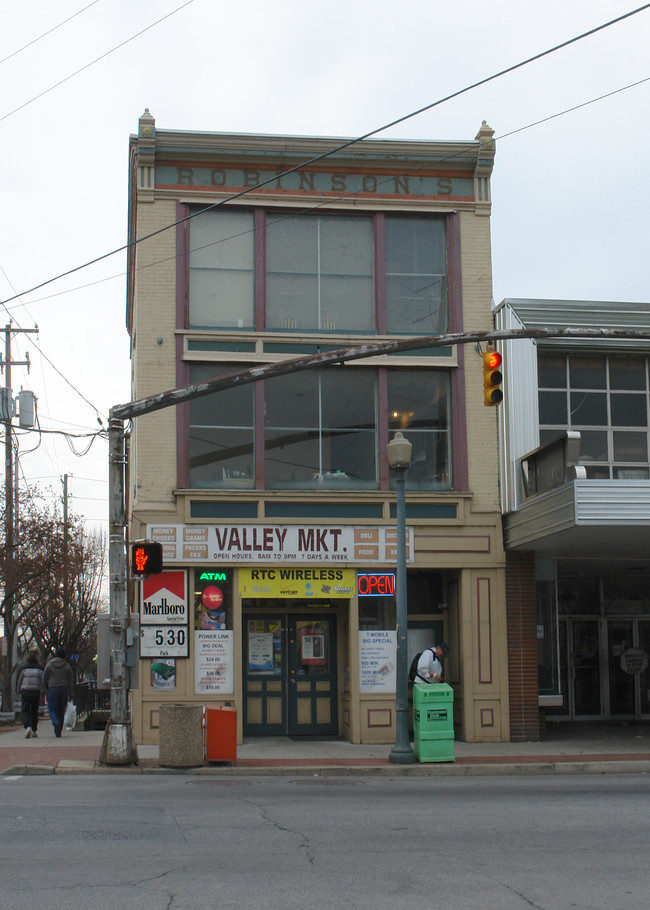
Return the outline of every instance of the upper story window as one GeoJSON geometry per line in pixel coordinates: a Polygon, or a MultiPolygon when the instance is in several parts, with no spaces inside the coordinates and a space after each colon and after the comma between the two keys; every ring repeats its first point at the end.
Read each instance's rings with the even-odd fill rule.
{"type": "Polygon", "coordinates": [[[250,329],[254,328],[254,232],[253,214],[248,211],[224,210],[216,212],[203,212],[192,218],[190,231],[191,235],[189,259],[189,324],[196,328],[250,329]]]}
{"type": "Polygon", "coordinates": [[[368,217],[341,217],[298,215],[293,217],[268,218],[266,224],[266,329],[271,330],[288,330],[345,332],[372,331],[374,327],[374,284],[373,219],[368,217]]]}
{"type": "Polygon", "coordinates": [[[580,463],[585,466],[588,478],[605,479],[645,479],[649,477],[649,464],[648,359],[644,356],[556,354],[539,352],[538,359],[540,442],[544,443],[564,430],[573,429],[581,432],[580,463]]]}
{"type": "Polygon", "coordinates": [[[447,234],[444,216],[369,215],[255,212],[225,207],[196,214],[189,222],[189,328],[344,333],[433,334],[447,331],[449,323],[447,285],[447,234]]]}
{"type": "MultiPolygon", "coordinates": [[[[335,490],[339,492],[379,489],[380,482],[379,451],[393,430],[402,429],[413,445],[411,466],[405,477],[407,489],[450,489],[452,473],[450,404],[451,388],[449,370],[342,367],[298,372],[192,399],[189,403],[188,483],[191,488],[222,489],[335,490]],[[388,411],[380,409],[379,401],[387,402],[388,411]]],[[[193,363],[190,367],[189,381],[196,382],[237,370],[235,364],[193,363]]]]}
{"type": "Polygon", "coordinates": [[[448,326],[446,288],[446,242],[444,221],[440,219],[396,216],[387,216],[385,229],[386,245],[386,327],[388,333],[433,334],[446,332],[448,326]]]}

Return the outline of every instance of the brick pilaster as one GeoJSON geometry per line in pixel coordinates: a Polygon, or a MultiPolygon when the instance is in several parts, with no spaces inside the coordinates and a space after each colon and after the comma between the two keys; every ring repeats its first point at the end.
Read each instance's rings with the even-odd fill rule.
{"type": "Polygon", "coordinates": [[[538,696],[538,667],[536,631],[537,623],[535,564],[533,553],[511,551],[506,554],[506,586],[509,677],[510,727],[511,741],[539,741],[540,735],[538,696]]]}

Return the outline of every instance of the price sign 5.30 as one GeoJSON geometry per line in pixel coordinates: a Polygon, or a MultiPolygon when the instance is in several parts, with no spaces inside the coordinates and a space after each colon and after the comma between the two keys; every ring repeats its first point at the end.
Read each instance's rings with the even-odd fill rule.
{"type": "Polygon", "coordinates": [[[188,630],[186,626],[158,625],[148,625],[140,627],[140,657],[189,657],[189,650],[188,630]]]}

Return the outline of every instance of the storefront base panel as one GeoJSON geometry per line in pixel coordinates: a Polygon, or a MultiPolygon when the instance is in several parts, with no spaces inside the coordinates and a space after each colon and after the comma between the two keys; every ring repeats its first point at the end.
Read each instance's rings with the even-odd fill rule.
{"type": "Polygon", "coordinates": [[[503,707],[499,699],[475,699],[469,706],[469,712],[463,712],[458,739],[468,742],[509,742],[509,735],[507,727],[507,721],[504,717],[503,707]]]}
{"type": "Polygon", "coordinates": [[[391,698],[370,700],[361,698],[359,705],[360,717],[360,743],[365,744],[386,744],[395,742],[395,696],[391,698]]]}

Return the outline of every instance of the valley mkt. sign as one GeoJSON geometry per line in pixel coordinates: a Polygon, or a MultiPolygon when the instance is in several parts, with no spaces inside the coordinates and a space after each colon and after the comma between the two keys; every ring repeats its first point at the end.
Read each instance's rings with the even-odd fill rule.
{"type": "MultiPolygon", "coordinates": [[[[397,556],[396,528],[392,527],[371,527],[261,524],[257,525],[221,524],[208,526],[151,524],[147,526],[147,538],[162,543],[164,565],[212,563],[243,564],[258,563],[275,564],[308,563],[353,564],[394,563],[397,556]]],[[[407,561],[413,561],[413,530],[407,527],[407,561]]]]}

